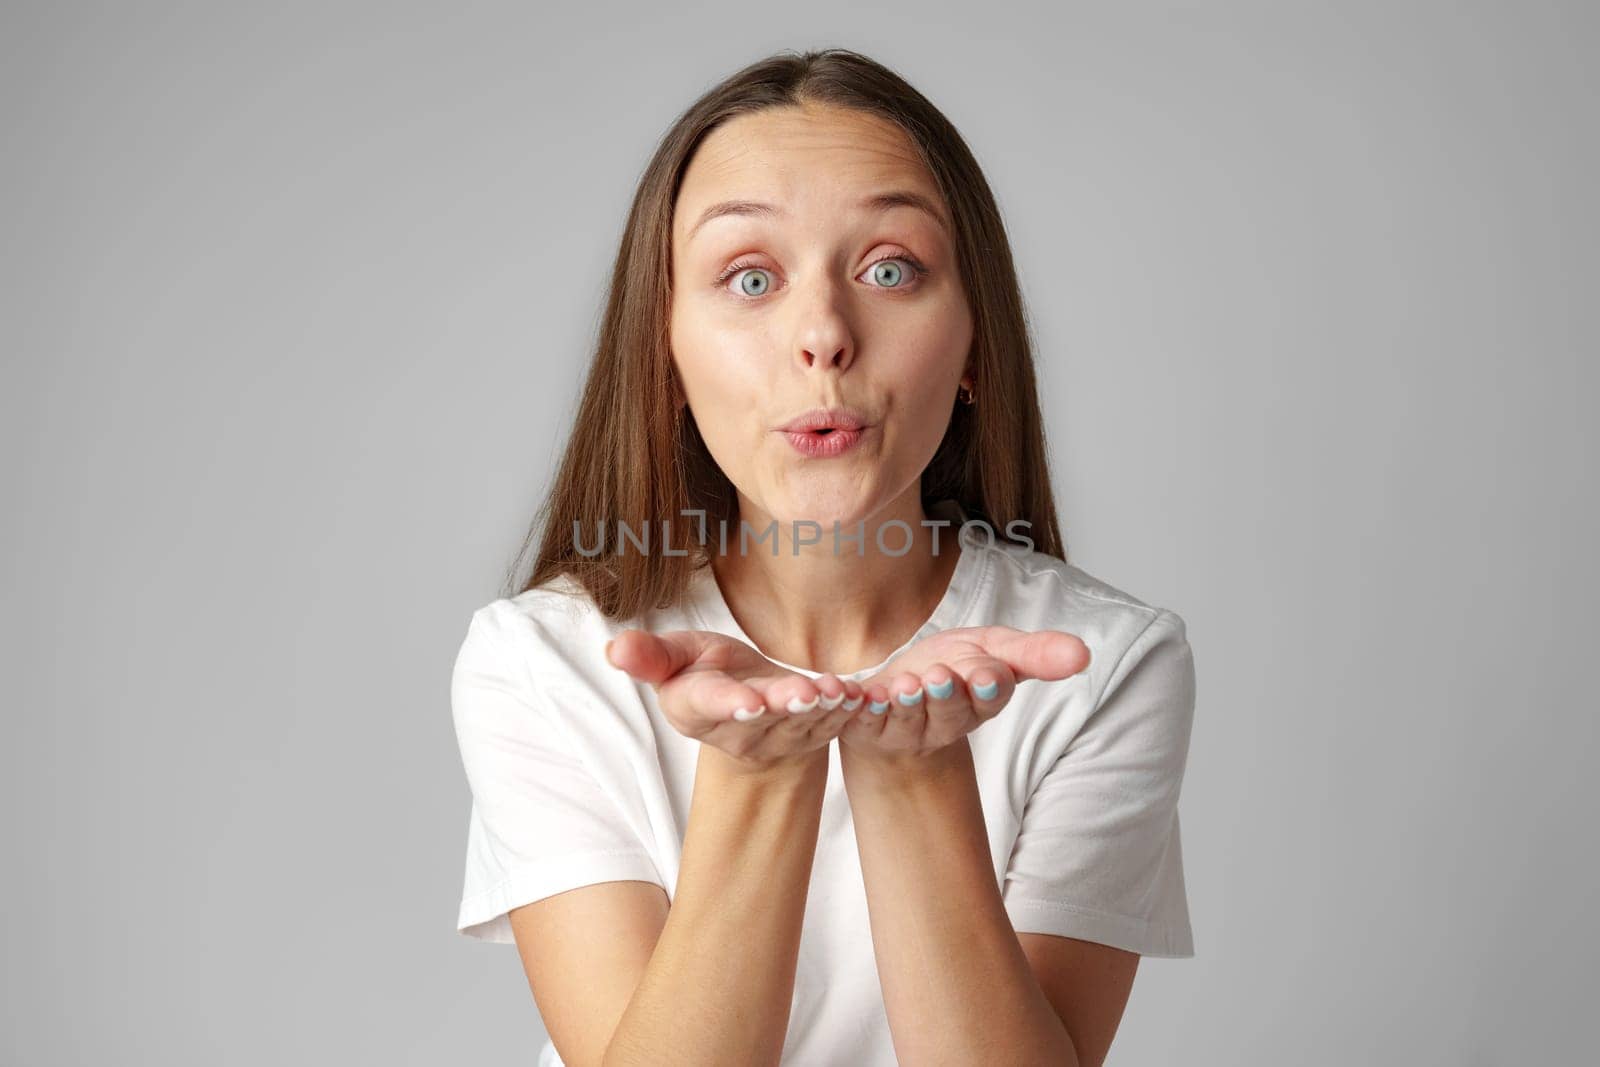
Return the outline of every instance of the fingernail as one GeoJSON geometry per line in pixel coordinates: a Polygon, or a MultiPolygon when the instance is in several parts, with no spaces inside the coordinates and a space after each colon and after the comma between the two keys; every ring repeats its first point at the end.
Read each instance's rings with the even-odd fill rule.
{"type": "Polygon", "coordinates": [[[984,684],[974,685],[973,690],[974,694],[981,700],[991,700],[997,695],[998,689],[998,682],[990,682],[984,684]]]}
{"type": "Polygon", "coordinates": [[[907,706],[914,706],[921,703],[923,696],[923,689],[920,687],[911,693],[900,693],[896,694],[897,698],[902,705],[907,706]]]}
{"type": "Polygon", "coordinates": [[[606,642],[604,650],[605,659],[609,665],[615,666],[615,664],[611,662],[610,651],[615,639],[611,639],[606,642]]]}
{"type": "Polygon", "coordinates": [[[890,705],[886,702],[871,701],[868,706],[869,712],[875,715],[879,715],[883,714],[888,710],[890,705]]]}
{"type": "Polygon", "coordinates": [[[954,680],[953,678],[941,683],[930,683],[927,687],[927,694],[937,699],[947,699],[953,694],[954,686],[954,680]]]}
{"type": "Polygon", "coordinates": [[[733,713],[734,719],[743,722],[750,721],[759,717],[766,711],[764,704],[752,710],[742,707],[736,708],[733,713]]]}
{"type": "Polygon", "coordinates": [[[819,701],[817,697],[813,697],[809,702],[802,702],[797,698],[791,698],[787,705],[788,711],[792,713],[805,713],[817,707],[819,701]]]}
{"type": "Polygon", "coordinates": [[[844,699],[844,694],[842,693],[834,697],[820,696],[820,706],[826,710],[832,710],[840,706],[844,699]]]}
{"type": "Polygon", "coordinates": [[[864,698],[860,695],[844,700],[843,707],[847,710],[854,710],[862,704],[864,698]]]}

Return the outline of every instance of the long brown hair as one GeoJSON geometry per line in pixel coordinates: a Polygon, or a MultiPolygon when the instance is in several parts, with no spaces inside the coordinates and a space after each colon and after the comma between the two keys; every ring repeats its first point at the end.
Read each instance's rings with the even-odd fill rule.
{"type": "Polygon", "coordinates": [[[1035,550],[1065,560],[1050,483],[1029,331],[1006,233],[989,185],[957,129],[921,93],[883,65],[849,49],[780,52],[738,71],[704,94],[668,130],[638,184],[616,258],[595,354],[552,489],[539,510],[510,574],[537,543],[536,561],[525,581],[508,580],[507,594],[524,592],[569,573],[610,620],[626,619],[649,607],[668,608],[682,597],[695,569],[708,564],[715,533],[702,545],[701,533],[724,520],[737,538],[737,499],[731,484],[712,459],[689,412],[675,403],[681,391],[669,351],[672,215],[684,172],[701,139],[730,119],[768,108],[814,103],[857,109],[891,121],[908,133],[943,194],[953,225],[958,271],[973,314],[974,336],[969,365],[977,399],[971,406],[953,400],[948,430],[921,478],[924,505],[952,497],[1004,539],[1008,524],[1021,520],[1035,550]],[[606,535],[607,551],[594,554],[591,541],[623,524],[652,538],[647,552],[606,535]],[[661,536],[678,556],[655,550],[661,536]],[[578,530],[589,556],[579,552],[578,530]]]}

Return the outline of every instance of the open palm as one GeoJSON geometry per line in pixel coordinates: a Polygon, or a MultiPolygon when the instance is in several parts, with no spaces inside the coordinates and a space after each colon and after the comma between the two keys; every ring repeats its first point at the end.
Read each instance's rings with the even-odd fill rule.
{"type": "Polygon", "coordinates": [[[919,640],[862,684],[871,702],[866,710],[854,717],[840,734],[840,744],[875,754],[919,755],[934,751],[958,740],[998,714],[1010,700],[1018,682],[1030,680],[1060,680],[1081,672],[1089,665],[1090,651],[1078,636],[1059,630],[1025,631],[1003,626],[980,626],[941,631],[919,640]]]}
{"type": "Polygon", "coordinates": [[[774,664],[749,644],[713,631],[683,630],[655,633],[632,629],[623,631],[608,645],[607,656],[612,665],[654,688],[664,716],[676,730],[757,766],[792,758],[828,745],[865,701],[862,686],[826,673],[815,680],[774,664]]]}
{"type": "Polygon", "coordinates": [[[1060,631],[1023,631],[1001,626],[948,629],[921,639],[869,679],[856,683],[826,673],[814,679],[778,666],[748,644],[714,631],[678,630],[657,634],[635,629],[622,631],[606,648],[611,665],[654,687],[663,713],[676,730],[757,765],[799,756],[828,744],[834,737],[864,752],[920,755],[951,744],[1003,710],[1021,680],[1060,680],[1082,671],[1090,660],[1089,650],[1077,636],[1060,631]]]}

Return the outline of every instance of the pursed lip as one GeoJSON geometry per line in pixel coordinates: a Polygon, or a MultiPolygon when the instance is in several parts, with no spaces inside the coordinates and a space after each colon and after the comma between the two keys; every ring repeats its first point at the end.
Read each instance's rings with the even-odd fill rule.
{"type": "Polygon", "coordinates": [[[869,424],[862,414],[853,409],[844,407],[812,409],[776,428],[781,432],[792,433],[814,432],[825,429],[840,430],[860,430],[869,424]]]}

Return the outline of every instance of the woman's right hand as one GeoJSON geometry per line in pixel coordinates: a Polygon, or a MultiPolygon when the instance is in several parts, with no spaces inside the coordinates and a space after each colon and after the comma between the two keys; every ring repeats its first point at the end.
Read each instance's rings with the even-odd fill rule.
{"type": "Polygon", "coordinates": [[[606,647],[607,662],[654,688],[663,714],[678,732],[717,748],[756,770],[798,760],[829,744],[848,724],[865,699],[860,685],[827,673],[814,680],[776,665],[748,644],[714,631],[682,630],[659,633],[630,628],[619,633],[606,647]]]}

